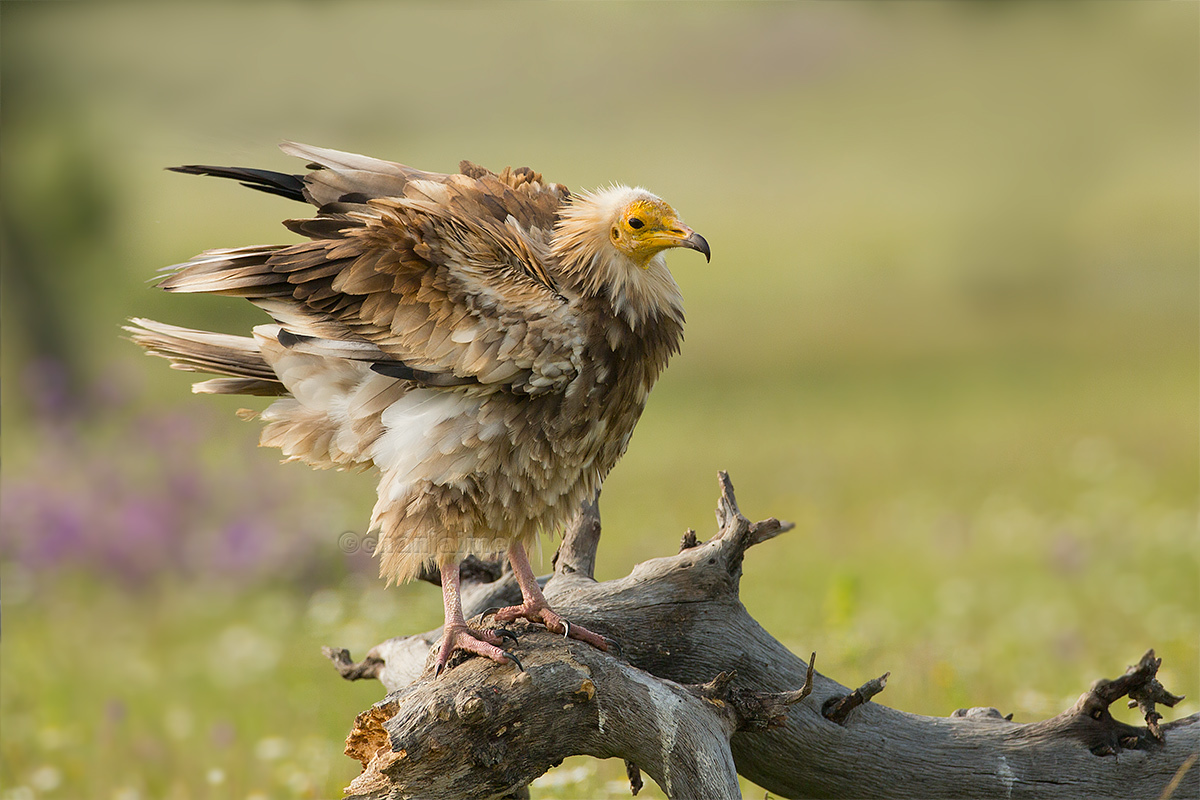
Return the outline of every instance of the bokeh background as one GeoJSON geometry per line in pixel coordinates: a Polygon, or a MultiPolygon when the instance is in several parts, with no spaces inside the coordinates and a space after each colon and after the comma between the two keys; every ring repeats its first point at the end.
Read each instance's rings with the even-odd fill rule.
{"type": "MultiPolygon", "coordinates": [[[[669,259],[689,307],[686,345],[655,391],[629,451],[604,488],[600,578],[622,576],[635,562],[674,551],[686,527],[710,536],[718,468],[730,470],[746,514],[794,519],[797,530],[748,554],[741,594],[750,611],[778,638],[848,685],[892,671],[883,702],[910,712],[944,716],[960,706],[993,705],[1025,722],[1059,712],[1097,677],[1117,675],[1151,646],[1164,658],[1163,683],[1190,698],[1167,718],[1197,711],[1199,606],[1197,551],[1200,6],[1194,3],[395,4],[385,3],[122,4],[4,3],[2,34],[2,600],[0,790],[3,797],[194,798],[334,797],[358,770],[340,751],[353,716],[382,695],[377,684],[343,684],[318,653],[324,643],[361,652],[381,639],[438,625],[441,598],[429,584],[384,591],[368,558],[343,546],[363,534],[375,490],[370,476],[312,472],[255,447],[257,430],[232,412],[255,401],[191,396],[190,378],[140,354],[118,331],[131,314],[238,333],[261,319],[236,300],[162,294],[146,283],[158,269],[210,247],[290,241],[278,222],[299,208],[233,184],[163,172],[169,164],[206,163],[300,169],[273,146],[288,138],[447,171],[464,157],[495,168],[526,164],[575,189],[628,181],[662,194],[712,243],[712,265],[683,253],[669,259]]],[[[574,758],[535,784],[535,797],[627,796],[621,765],[574,758]]]]}

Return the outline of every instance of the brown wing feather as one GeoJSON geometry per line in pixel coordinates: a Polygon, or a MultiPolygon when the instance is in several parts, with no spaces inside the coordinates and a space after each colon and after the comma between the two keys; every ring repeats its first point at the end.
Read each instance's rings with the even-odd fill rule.
{"type": "Polygon", "coordinates": [[[558,210],[569,194],[562,186],[542,184],[541,176],[526,168],[495,173],[465,162],[460,175],[440,175],[355,155],[289,144],[284,150],[311,159],[318,167],[304,178],[306,198],[322,209],[314,220],[289,220],[287,226],[314,239],[298,245],[210,251],[181,266],[160,284],[164,289],[237,295],[259,303],[288,331],[306,337],[331,338],[373,345],[392,366],[389,374],[426,376],[429,385],[453,385],[466,380],[535,394],[562,389],[577,373],[581,340],[575,312],[559,292],[547,267],[550,238],[558,210]]]}

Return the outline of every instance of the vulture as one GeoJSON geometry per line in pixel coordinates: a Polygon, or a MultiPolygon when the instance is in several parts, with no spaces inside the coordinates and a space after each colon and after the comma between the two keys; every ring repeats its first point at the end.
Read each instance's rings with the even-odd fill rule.
{"type": "Polygon", "coordinates": [[[194,392],[275,397],[257,416],[263,424],[260,443],[317,468],[378,469],[378,497],[371,519],[382,578],[399,583],[438,568],[446,614],[436,674],[457,649],[521,666],[503,646],[511,631],[467,626],[459,596],[459,563],[466,557],[508,555],[524,602],[494,613],[500,624],[523,617],[607,651],[610,641],[580,625],[571,625],[548,606],[528,559],[527,547],[543,533],[552,534],[592,497],[626,448],[652,386],[681,343],[684,315],[680,290],[665,264],[665,250],[684,247],[711,257],[707,241],[683,223],[670,205],[645,189],[617,185],[577,195],[526,167],[496,173],[464,160],[457,175],[426,172],[390,161],[288,142],[282,151],[310,162],[301,175],[240,167],[182,166],[173,171],[234,179],[251,188],[316,206],[316,215],[283,222],[306,240],[290,244],[213,249],[163,271],[162,290],[244,297],[272,318],[243,337],[132,318],[126,330],[149,353],[169,359],[173,368],[215,375],[193,385],[194,392]]]}

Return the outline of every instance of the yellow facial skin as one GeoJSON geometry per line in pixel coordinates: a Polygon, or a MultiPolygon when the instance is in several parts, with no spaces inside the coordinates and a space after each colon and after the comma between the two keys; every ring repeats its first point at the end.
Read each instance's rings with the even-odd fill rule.
{"type": "Polygon", "coordinates": [[[708,261],[711,255],[708,243],[703,237],[681,222],[671,207],[660,200],[641,199],[628,204],[622,211],[610,230],[610,240],[615,247],[644,269],[648,268],[649,261],[656,254],[671,247],[682,247],[702,252],[708,261]]]}

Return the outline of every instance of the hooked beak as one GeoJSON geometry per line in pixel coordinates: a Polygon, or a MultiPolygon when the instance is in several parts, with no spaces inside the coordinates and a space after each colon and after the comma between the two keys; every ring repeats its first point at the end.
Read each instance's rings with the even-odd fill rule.
{"type": "Polygon", "coordinates": [[[712,259],[709,245],[705,238],[674,218],[665,224],[663,230],[656,236],[658,247],[681,247],[691,249],[703,254],[708,262],[712,259]]]}
{"type": "Polygon", "coordinates": [[[701,253],[705,256],[707,262],[711,262],[711,254],[709,245],[705,238],[692,230],[689,235],[679,244],[682,246],[691,249],[701,253]]]}

